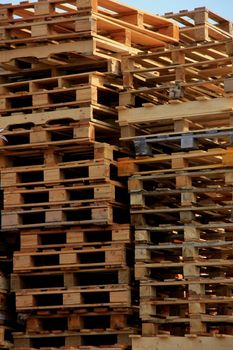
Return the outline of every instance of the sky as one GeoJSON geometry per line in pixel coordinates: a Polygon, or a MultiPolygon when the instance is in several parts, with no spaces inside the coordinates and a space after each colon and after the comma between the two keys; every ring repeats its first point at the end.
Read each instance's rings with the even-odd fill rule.
{"type": "MultiPolygon", "coordinates": [[[[163,14],[166,12],[178,12],[179,10],[183,10],[187,9],[190,10],[196,8],[194,7],[199,7],[204,6],[229,20],[233,20],[233,0],[177,0],[120,0],[124,3],[136,7],[140,8],[146,11],[152,12],[156,14],[163,14]]],[[[12,2],[13,3],[18,3],[18,0],[0,0],[0,4],[4,4],[12,2]]]]}

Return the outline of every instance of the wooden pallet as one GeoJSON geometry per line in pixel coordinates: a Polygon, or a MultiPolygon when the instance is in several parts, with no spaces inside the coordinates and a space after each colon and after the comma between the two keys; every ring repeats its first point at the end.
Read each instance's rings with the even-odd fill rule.
{"type": "Polygon", "coordinates": [[[66,309],[66,308],[70,309],[77,308],[100,307],[123,308],[131,306],[131,289],[126,285],[114,286],[108,285],[110,286],[96,286],[70,289],[66,290],[56,288],[48,290],[34,289],[33,290],[16,292],[16,312],[29,312],[43,310],[66,309]]]}
{"type": "MultiPolygon", "coordinates": [[[[4,155],[1,159],[1,166],[7,171],[18,173],[28,172],[32,171],[36,173],[41,172],[40,181],[43,182],[44,172],[54,173],[53,169],[58,175],[52,174],[48,175],[57,178],[53,180],[68,180],[76,177],[71,174],[73,171],[69,172],[71,175],[65,175],[60,169],[75,168],[78,170],[78,177],[81,176],[83,181],[87,180],[91,174],[90,169],[93,165],[98,172],[99,175],[91,173],[97,178],[102,178],[109,179],[109,175],[112,180],[117,180],[116,172],[117,158],[127,153],[118,147],[103,143],[95,142],[93,143],[87,143],[70,146],[62,145],[64,146],[58,148],[54,147],[47,147],[39,149],[29,149],[24,151],[20,149],[6,153],[4,155]],[[58,169],[54,170],[56,166],[58,169]]],[[[35,182],[39,182],[37,177],[35,182]]],[[[50,182],[50,178],[46,179],[50,182]]],[[[29,180],[33,183],[32,179],[29,180]]],[[[28,184],[30,183],[26,180],[28,184]]]]}
{"type": "Polygon", "coordinates": [[[141,281],[140,288],[141,286],[140,294],[141,298],[148,303],[151,301],[153,305],[160,305],[158,301],[161,301],[161,305],[169,304],[170,303],[175,305],[183,302],[192,302],[199,301],[204,303],[202,304],[215,303],[219,299],[221,303],[229,303],[229,298],[226,294],[227,286],[230,290],[232,287],[232,281],[233,281],[231,277],[227,278],[223,277],[205,278],[182,279],[177,277],[177,280],[166,281],[152,280],[145,281],[141,281]],[[198,293],[197,289],[193,289],[199,285],[203,286],[202,287],[202,294],[198,293]]]}
{"type": "MultiPolygon", "coordinates": [[[[141,299],[141,303],[140,316],[143,323],[153,323],[157,325],[171,324],[178,324],[183,325],[180,327],[184,329],[186,328],[185,324],[192,323],[193,319],[195,316],[204,327],[208,327],[208,324],[214,323],[221,328],[228,323],[232,323],[232,316],[226,312],[232,310],[231,296],[228,298],[224,296],[221,298],[217,296],[216,300],[212,299],[207,296],[206,298],[201,298],[193,300],[185,300],[174,297],[169,298],[166,300],[149,300],[141,299]]],[[[227,333],[225,329],[222,334],[227,333]]],[[[195,333],[192,330],[191,333],[195,333]]]]}
{"type": "MultiPolygon", "coordinates": [[[[26,72],[22,72],[22,76],[20,80],[14,74],[7,72],[2,72],[0,90],[1,98],[14,97],[20,97],[21,95],[25,95],[29,96],[34,95],[35,97],[34,101],[35,105],[39,105],[41,101],[36,96],[42,94],[48,94],[54,91],[64,90],[71,91],[68,89],[77,88],[83,88],[83,98],[80,100],[87,100],[93,97],[93,101],[97,102],[98,89],[102,89],[104,91],[118,91],[116,85],[119,80],[107,74],[96,71],[92,72],[86,72],[73,74],[69,72],[69,74],[62,74],[59,70],[56,76],[52,76],[51,68],[46,71],[44,67],[44,70],[40,69],[36,72],[35,77],[30,77],[26,72]],[[90,88],[97,89],[90,94],[90,88]]],[[[48,101],[48,98],[44,98],[44,102],[48,101]]]]}
{"type": "Polygon", "coordinates": [[[161,134],[166,135],[167,133],[178,132],[195,132],[201,130],[208,130],[232,126],[232,122],[231,109],[233,105],[233,100],[231,96],[212,99],[203,99],[196,101],[188,101],[184,103],[180,103],[176,101],[173,103],[161,105],[155,105],[150,103],[138,108],[121,108],[119,111],[119,123],[121,127],[121,133],[122,139],[129,142],[133,140],[135,136],[148,134],[151,135],[161,134]]]}
{"type": "Polygon", "coordinates": [[[169,223],[162,224],[162,222],[157,226],[150,225],[136,226],[135,236],[135,240],[137,244],[142,245],[148,244],[153,245],[161,245],[161,249],[163,249],[163,246],[169,248],[169,244],[173,245],[177,245],[181,244],[185,242],[191,243],[194,238],[196,238],[192,244],[204,242],[203,243],[208,245],[208,242],[217,242],[222,243],[233,240],[232,230],[233,228],[233,224],[226,216],[226,221],[210,221],[206,223],[201,223],[196,220],[191,223],[188,223],[183,225],[179,223],[175,224],[169,223]]]}
{"type": "MultiPolygon", "coordinates": [[[[71,108],[57,108],[53,112],[48,109],[37,110],[32,113],[15,113],[10,116],[10,118],[1,118],[3,128],[8,129],[3,131],[9,139],[9,146],[12,146],[12,134],[16,140],[16,146],[20,141],[20,136],[22,135],[24,139],[20,143],[25,142],[24,147],[26,147],[30,140],[31,148],[33,143],[40,143],[38,139],[37,141],[35,137],[41,133],[42,143],[46,141],[49,143],[55,138],[56,132],[59,132],[59,127],[61,132],[67,132],[68,136],[69,134],[70,127],[73,127],[75,133],[72,138],[86,138],[93,137],[93,135],[89,135],[87,128],[89,127],[90,133],[94,133],[93,126],[99,134],[104,133],[104,130],[110,131],[111,129],[114,134],[118,130],[117,126],[112,125],[111,121],[115,120],[116,114],[115,112],[111,113],[102,106],[91,106],[93,107],[71,108]]],[[[7,147],[6,143],[1,143],[1,148],[3,145],[7,147]]],[[[61,134],[60,136],[60,140],[64,142],[61,134]]],[[[52,144],[56,145],[56,140],[54,140],[52,144]]],[[[59,139],[57,140],[59,145],[59,139]]]]}
{"type": "Polygon", "coordinates": [[[139,107],[148,102],[157,105],[163,105],[168,102],[180,102],[194,101],[202,98],[209,99],[223,97],[227,92],[232,93],[233,88],[231,76],[232,68],[232,40],[224,42],[219,42],[200,45],[194,44],[190,46],[171,49],[158,52],[141,55],[137,55],[125,56],[122,64],[123,68],[124,86],[128,89],[120,95],[120,108],[129,107],[139,107]]]}
{"type": "MultiPolygon", "coordinates": [[[[180,331],[180,335],[191,334],[197,334],[201,335],[202,332],[211,333],[211,328],[215,328],[221,334],[231,334],[232,328],[229,324],[232,323],[232,316],[221,310],[231,310],[231,305],[230,300],[222,302],[220,298],[214,302],[215,301],[209,299],[209,298],[191,301],[174,300],[177,298],[173,298],[173,301],[147,302],[142,300],[143,306],[140,314],[142,319],[144,330],[145,328],[153,325],[155,330],[157,328],[157,334],[161,331],[165,330],[170,331],[173,336],[180,331]],[[202,311],[197,311],[197,314],[192,314],[192,310],[196,310],[198,309],[202,311]],[[206,308],[206,314],[202,314],[206,308]],[[199,322],[199,332],[197,325],[199,322]],[[201,329],[202,326],[203,332],[201,329]]],[[[143,329],[142,334],[146,335],[143,329]]]]}
{"type": "MultiPolygon", "coordinates": [[[[92,66],[95,66],[97,59],[114,59],[117,54],[129,53],[129,51],[136,54],[139,50],[130,47],[107,38],[99,38],[98,36],[93,38],[87,38],[82,40],[60,43],[56,45],[52,44],[46,44],[33,47],[27,46],[13,50],[6,49],[2,51],[0,62],[0,66],[11,71],[16,70],[20,71],[20,66],[26,67],[28,69],[32,69],[35,63],[39,68],[39,63],[45,65],[51,66],[64,64],[69,65],[70,62],[79,60],[80,56],[87,58],[87,62],[89,61],[92,66]],[[66,53],[65,57],[62,53],[66,53]]],[[[81,62],[84,66],[84,61],[81,62]]]]}
{"type": "Polygon", "coordinates": [[[224,18],[210,10],[205,7],[199,7],[190,11],[186,10],[182,10],[177,13],[168,12],[164,16],[165,18],[174,20],[180,27],[180,42],[187,44],[194,42],[201,42],[219,40],[224,40],[232,35],[232,22],[224,18]]]}
{"type": "Polygon", "coordinates": [[[187,271],[186,276],[190,278],[197,278],[199,275],[199,271],[205,271],[207,276],[211,276],[213,269],[217,270],[219,269],[226,272],[230,271],[230,267],[232,263],[231,259],[226,260],[224,259],[210,259],[207,261],[202,261],[197,259],[196,261],[184,262],[175,262],[169,261],[165,262],[161,261],[160,262],[140,263],[135,264],[135,275],[136,279],[140,279],[154,278],[159,271],[161,271],[161,281],[169,279],[174,280],[177,275],[183,276],[185,268],[187,271]]]}
{"type": "Polygon", "coordinates": [[[45,43],[49,44],[53,42],[53,40],[59,41],[70,40],[82,40],[83,37],[97,36],[102,39],[110,38],[114,41],[122,43],[130,47],[136,47],[149,48],[165,46],[168,43],[177,43],[178,41],[179,29],[169,21],[166,22],[170,25],[170,32],[173,32],[171,36],[164,35],[146,28],[139,27],[129,22],[126,23],[114,17],[108,18],[110,17],[102,13],[97,14],[92,12],[91,15],[82,16],[73,13],[71,17],[61,15],[57,15],[56,18],[44,20],[28,21],[27,23],[23,22],[9,25],[1,26],[1,46],[5,48],[11,48],[12,43],[16,47],[32,43],[35,47],[37,43],[45,43]],[[172,37],[173,33],[177,38],[172,37]]]}
{"type": "MultiPolygon", "coordinates": [[[[109,19],[114,23],[120,23],[127,28],[137,28],[138,32],[148,31],[147,28],[152,33],[157,33],[158,37],[164,35],[167,41],[174,39],[178,39],[178,26],[173,23],[173,22],[162,17],[150,14],[129,6],[121,4],[115,1],[111,1],[99,0],[94,3],[93,1],[79,1],[78,4],[73,0],[69,1],[69,5],[64,1],[58,0],[48,4],[38,2],[34,4],[21,2],[17,5],[7,4],[5,6],[1,6],[1,11],[2,27],[8,23],[16,24],[35,22],[54,20],[61,18],[61,8],[62,10],[62,17],[66,19],[76,15],[80,17],[86,14],[90,14],[94,13],[109,19]]],[[[62,25],[59,34],[67,31],[70,27],[66,28],[65,24],[63,29],[62,25]]],[[[38,30],[35,34],[42,34],[38,30]]]]}
{"type": "Polygon", "coordinates": [[[166,149],[167,153],[172,153],[181,151],[198,150],[205,150],[213,148],[224,147],[229,147],[232,145],[233,133],[233,128],[229,126],[230,127],[225,128],[211,129],[200,131],[173,132],[166,134],[155,134],[135,137],[130,140],[133,141],[136,156],[143,156],[155,154],[160,152],[166,149]],[[153,151],[152,149],[156,149],[153,151]]]}
{"type": "Polygon", "coordinates": [[[11,274],[11,290],[14,292],[25,290],[25,291],[33,289],[44,288],[45,290],[49,290],[49,288],[62,288],[67,289],[77,287],[81,287],[95,285],[119,285],[123,284],[131,285],[132,277],[132,268],[126,266],[126,267],[113,266],[111,267],[96,267],[80,269],[77,269],[77,271],[69,270],[52,271],[50,270],[46,271],[34,272],[21,272],[20,270],[15,273],[11,274]]]}
{"type": "Polygon", "coordinates": [[[212,259],[225,259],[227,260],[231,258],[231,252],[233,244],[233,240],[225,241],[210,241],[198,242],[193,242],[186,240],[188,241],[181,243],[161,243],[157,245],[150,245],[140,244],[136,245],[135,252],[135,261],[140,263],[141,262],[160,262],[164,263],[169,262],[179,262],[183,261],[188,263],[194,262],[199,260],[207,262],[212,259]]]}
{"type": "MultiPolygon", "coordinates": [[[[195,187],[195,183],[188,188],[183,189],[178,187],[175,190],[175,182],[168,187],[162,187],[162,186],[158,189],[153,189],[152,184],[151,188],[145,189],[139,189],[130,193],[131,201],[131,205],[132,209],[143,209],[156,208],[156,201],[160,201],[159,202],[158,210],[163,207],[169,208],[173,208],[181,206],[192,206],[194,203],[196,206],[220,204],[230,204],[233,196],[231,196],[233,188],[232,186],[214,186],[208,186],[200,188],[195,187]]],[[[145,186],[149,187],[148,180],[145,186]]]]}
{"type": "Polygon", "coordinates": [[[79,185],[67,186],[56,186],[48,188],[47,187],[43,188],[25,189],[21,188],[16,190],[15,188],[13,194],[11,188],[5,189],[3,196],[4,196],[3,206],[4,204],[4,210],[12,211],[14,209],[20,209],[24,210],[43,207],[51,208],[56,205],[57,207],[66,206],[74,207],[77,206],[101,205],[105,201],[111,203],[126,203],[128,198],[126,188],[121,183],[110,181],[109,184],[79,185]]]}
{"type": "Polygon", "coordinates": [[[2,230],[13,229],[22,229],[33,228],[70,226],[85,225],[102,225],[123,224],[128,222],[128,212],[126,212],[126,206],[121,204],[115,203],[112,204],[105,201],[103,201],[96,203],[90,203],[89,205],[85,205],[65,207],[60,206],[58,207],[54,206],[49,208],[41,207],[23,210],[2,211],[2,230]]]}
{"type": "MultiPolygon", "coordinates": [[[[212,275],[210,272],[210,276],[202,277],[198,276],[190,278],[191,279],[185,278],[181,278],[183,277],[178,275],[173,279],[159,279],[160,276],[155,276],[152,278],[145,278],[140,280],[140,285],[146,294],[146,287],[148,287],[148,294],[151,288],[151,290],[158,288],[160,290],[160,294],[162,298],[166,298],[166,296],[162,294],[162,286],[168,293],[172,293],[171,291],[172,289],[177,290],[177,294],[179,294],[178,287],[180,285],[180,291],[184,290],[192,285],[202,285],[204,289],[202,289],[208,292],[209,285],[213,285],[214,291],[215,291],[217,287],[222,288],[221,292],[223,292],[224,286],[228,286],[231,288],[233,280],[231,276],[216,276],[212,270],[212,275]],[[168,288],[170,285],[171,287],[170,291],[168,288]]],[[[194,292],[190,292],[191,297],[194,297],[195,293],[194,292]]],[[[154,293],[153,296],[157,296],[154,293]]],[[[187,298],[188,300],[188,295],[187,298]]]]}
{"type": "Polygon", "coordinates": [[[14,342],[14,348],[36,348],[45,347],[52,348],[56,347],[60,348],[64,347],[73,346],[71,347],[87,346],[87,350],[91,345],[91,350],[93,350],[92,346],[97,347],[102,346],[106,349],[112,350],[111,346],[118,347],[126,346],[127,348],[131,343],[129,335],[137,333],[131,329],[127,331],[103,331],[102,329],[98,331],[92,331],[88,333],[70,332],[65,332],[61,331],[57,332],[51,332],[47,334],[30,335],[26,335],[19,332],[13,332],[14,342]]]}
{"type": "MultiPolygon", "coordinates": [[[[26,66],[32,68],[33,63],[38,62],[45,64],[60,64],[76,57],[78,60],[80,55],[85,56],[92,60],[100,58],[113,58],[118,54],[139,52],[143,49],[153,48],[166,46],[169,43],[178,43],[179,28],[171,22],[161,18],[164,34],[159,33],[160,24],[153,32],[153,15],[152,18],[152,26],[146,28],[133,24],[128,21],[122,21],[114,16],[110,16],[103,13],[93,13],[91,10],[91,15],[81,17],[76,14],[76,21],[74,11],[72,14],[72,19],[65,18],[62,12],[61,26],[55,30],[57,24],[60,24],[58,19],[60,15],[56,14],[56,19],[46,18],[46,22],[39,22],[39,17],[33,24],[24,22],[13,25],[17,31],[16,38],[12,40],[15,30],[11,32],[7,26],[1,28],[3,39],[1,43],[3,49],[0,61],[0,65],[11,70],[18,66],[20,62],[26,62],[26,66]],[[25,39],[25,28],[28,33],[25,39]],[[13,44],[15,50],[10,50],[13,44]],[[63,52],[68,53],[64,58],[63,52]],[[32,47],[27,45],[33,43],[32,47]],[[7,39],[9,32],[9,41],[7,39]]],[[[149,23],[151,21],[148,15],[149,23]]]]}
{"type": "MultiPolygon", "coordinates": [[[[15,158],[15,167],[7,167],[1,171],[1,184],[3,189],[12,188],[32,188],[42,186],[55,186],[61,184],[67,185],[85,183],[87,186],[95,183],[108,183],[116,179],[117,167],[116,162],[104,159],[85,161],[59,162],[58,164],[54,163],[50,164],[50,159],[56,163],[56,158],[50,158],[48,152],[45,156],[46,163],[48,162],[47,166],[35,165],[17,166],[17,159],[15,158]]],[[[33,158],[26,158],[23,159],[29,163],[33,158]]],[[[35,162],[37,157],[34,158],[35,162]]]]}
{"type": "Polygon", "coordinates": [[[118,146],[111,145],[106,143],[96,142],[88,142],[83,144],[63,145],[59,147],[50,147],[46,146],[39,148],[22,150],[22,149],[14,150],[10,151],[7,155],[8,162],[3,157],[2,159],[1,166],[6,168],[11,168],[15,167],[20,168],[25,168],[26,166],[47,165],[63,164],[67,162],[78,164],[84,164],[85,162],[89,162],[93,160],[97,162],[104,160],[116,161],[119,157],[126,154],[126,151],[118,146]],[[15,158],[20,159],[19,165],[15,160],[14,162],[15,158]]]}
{"type": "Polygon", "coordinates": [[[173,321],[157,324],[150,321],[144,322],[142,324],[142,335],[150,338],[157,337],[162,337],[166,338],[169,337],[174,338],[178,335],[184,338],[196,338],[200,336],[203,336],[210,339],[217,334],[221,338],[230,337],[232,332],[232,326],[227,325],[232,322],[230,316],[220,315],[219,317],[213,318],[210,316],[201,316],[196,316],[189,318],[184,317],[179,319],[179,317],[172,316],[170,320],[173,318],[173,321]],[[198,331],[196,324],[202,324],[202,330],[198,331]],[[189,331],[194,327],[194,331],[189,331]]]}
{"type": "Polygon", "coordinates": [[[135,22],[136,25],[142,25],[142,19],[137,17],[144,15],[145,25],[153,25],[159,29],[162,26],[172,26],[171,22],[159,16],[150,14],[136,8],[123,4],[119,4],[117,1],[113,0],[107,2],[103,0],[99,0],[96,2],[89,0],[80,0],[77,5],[76,0],[70,0],[69,4],[64,0],[56,0],[49,4],[43,3],[27,3],[23,1],[16,4],[7,3],[9,4],[0,5],[3,24],[7,21],[12,22],[18,22],[36,19],[51,17],[55,17],[61,13],[61,7],[63,10],[64,16],[77,13],[89,12],[90,10],[106,14],[110,17],[116,17],[127,23],[135,22]],[[141,24],[135,21],[141,19],[141,24]],[[131,19],[130,18],[129,13],[132,14],[131,19]],[[149,20],[154,20],[154,22],[149,22],[149,20]]]}
{"type": "MultiPolygon", "coordinates": [[[[205,175],[204,166],[202,171],[198,171],[201,167],[188,168],[189,163],[183,162],[182,157],[185,156],[187,160],[193,151],[181,153],[177,152],[172,155],[181,155],[173,162],[173,166],[178,166],[181,170],[175,171],[172,176],[165,173],[170,171],[167,169],[161,171],[161,176],[157,177],[159,170],[145,172],[146,175],[140,175],[132,177],[129,182],[130,195],[131,199],[131,211],[133,223],[140,226],[139,221],[144,219],[145,223],[151,219],[153,215],[159,219],[161,224],[169,221],[174,225],[179,222],[186,223],[196,221],[204,224],[207,221],[226,221],[231,220],[231,210],[232,199],[231,195],[232,190],[231,183],[231,168],[228,162],[229,158],[219,157],[218,159],[223,161],[223,171],[218,173],[215,166],[212,168],[211,161],[207,166],[205,175]],[[210,171],[211,167],[214,171],[210,171]]],[[[198,151],[201,160],[201,152],[198,151]]],[[[151,158],[153,162],[156,156],[151,158]]],[[[153,217],[154,223],[157,218],[153,217]]],[[[145,157],[142,162],[148,158],[145,157]]],[[[230,149],[226,148],[226,151],[230,149]]]]}
{"type": "MultiPolygon", "coordinates": [[[[198,203],[194,201],[192,205],[191,201],[191,197],[195,198],[194,197],[195,193],[189,192],[187,198],[187,202],[186,200],[182,207],[179,207],[179,201],[175,202],[176,199],[170,197],[174,202],[174,204],[170,204],[161,203],[161,205],[156,205],[149,207],[144,207],[137,204],[131,211],[132,219],[132,223],[137,224],[141,221],[149,222],[149,221],[162,223],[166,221],[168,217],[171,223],[180,222],[184,224],[191,223],[195,221],[202,222],[210,221],[218,223],[219,220],[231,220],[232,201],[226,201],[226,206],[224,202],[218,203],[211,200],[207,200],[203,199],[203,202],[198,203]]],[[[136,200],[138,200],[138,196],[136,196],[136,200]]]]}
{"type": "MultiPolygon", "coordinates": [[[[16,71],[20,75],[21,79],[26,81],[31,80],[33,75],[34,79],[44,77],[45,79],[54,75],[52,72],[56,69],[55,75],[59,76],[60,75],[76,74],[82,72],[86,72],[88,66],[88,71],[93,71],[104,72],[115,77],[120,75],[120,61],[119,57],[102,55],[97,58],[90,55],[82,57],[75,53],[67,52],[67,56],[60,54],[59,55],[55,54],[51,57],[44,58],[43,61],[35,57],[30,57],[24,58],[23,56],[19,59],[14,59],[7,63],[2,63],[1,74],[1,83],[5,84],[19,81],[18,76],[15,76],[16,71]]],[[[88,41],[92,48],[95,48],[96,41],[92,42],[88,41]]]]}
{"type": "Polygon", "coordinates": [[[33,61],[28,58],[27,62],[22,59],[18,60],[17,59],[12,62],[2,64],[6,68],[1,70],[1,77],[0,81],[2,85],[20,82],[28,82],[32,80],[43,79],[62,76],[73,75],[90,72],[105,73],[107,79],[111,77],[117,79],[121,72],[120,69],[120,61],[118,57],[109,57],[106,61],[106,57],[100,57],[96,60],[90,57],[82,57],[80,56],[78,60],[76,56],[72,57],[70,54],[68,61],[64,56],[59,58],[61,60],[49,60],[49,56],[43,63],[35,57],[33,61]],[[33,65],[30,63],[34,62],[33,65]]]}
{"type": "Polygon", "coordinates": [[[133,309],[126,308],[125,311],[122,307],[121,311],[113,311],[105,310],[105,312],[103,307],[102,311],[97,309],[94,311],[87,311],[84,315],[83,311],[79,313],[77,308],[76,313],[57,313],[50,315],[44,315],[29,316],[26,321],[25,332],[28,334],[35,334],[42,333],[48,331],[55,331],[61,329],[61,328],[66,331],[82,331],[87,333],[101,328],[104,330],[129,330],[129,328],[138,328],[135,325],[137,320],[137,315],[133,309]]]}
{"type": "Polygon", "coordinates": [[[191,206],[196,203],[209,205],[214,203],[215,200],[218,201],[217,196],[219,196],[220,202],[222,198],[222,204],[231,204],[231,197],[228,197],[232,190],[232,168],[229,167],[211,170],[209,167],[207,170],[188,170],[173,172],[157,172],[150,174],[133,176],[128,180],[128,185],[130,192],[132,208],[152,207],[156,206],[153,198],[158,198],[164,206],[162,208],[171,207],[171,200],[175,208],[176,199],[182,207],[191,206]],[[225,202],[224,198],[229,198],[225,202]]]}
{"type": "Polygon", "coordinates": [[[115,267],[124,268],[127,266],[127,250],[124,244],[115,244],[115,245],[95,248],[89,247],[72,249],[66,248],[59,251],[53,251],[55,250],[47,251],[47,250],[40,252],[15,252],[13,262],[13,270],[15,273],[19,273],[31,271],[40,271],[65,270],[67,271],[87,269],[111,268],[115,267]]]}
{"type": "MultiPolygon", "coordinates": [[[[230,260],[217,258],[205,261],[198,260],[192,261],[177,262],[167,261],[144,263],[136,263],[135,268],[135,277],[141,281],[140,296],[140,316],[144,322],[142,330],[143,334],[151,335],[158,334],[159,331],[164,330],[169,331],[172,335],[189,333],[196,334],[211,333],[211,329],[215,328],[218,333],[227,334],[232,331],[231,323],[232,323],[231,315],[228,311],[232,308],[232,284],[231,275],[230,260]]],[[[185,246],[184,251],[185,258],[187,251],[185,246]]],[[[192,254],[195,254],[195,250],[191,248],[192,254]]]]}
{"type": "MultiPolygon", "coordinates": [[[[195,303],[203,306],[201,313],[212,316],[212,320],[216,315],[216,322],[220,311],[220,313],[228,312],[224,308],[223,304],[227,304],[231,309],[231,304],[230,297],[225,294],[232,289],[232,281],[222,278],[218,278],[207,280],[203,279],[178,281],[176,285],[174,281],[173,284],[165,284],[154,281],[151,283],[141,283],[140,287],[141,309],[141,318],[145,320],[154,317],[159,324],[159,313],[162,317],[162,312],[151,312],[148,310],[150,309],[156,311],[156,307],[168,305],[170,306],[170,310],[172,311],[172,305],[189,305],[190,310],[185,312],[181,307],[179,312],[183,312],[183,315],[177,313],[175,316],[181,318],[186,314],[198,314],[197,307],[195,311],[195,303]],[[215,308],[215,312],[212,311],[211,308],[215,308]],[[199,293],[197,292],[199,287],[199,293]],[[192,307],[192,312],[190,311],[192,307]]],[[[164,315],[168,322],[170,317],[172,314],[167,313],[163,307],[164,315]]],[[[171,322],[174,321],[171,316],[171,322]]],[[[162,319],[160,323],[164,323],[162,319]]]]}
{"type": "Polygon", "coordinates": [[[99,245],[119,243],[130,243],[132,240],[132,233],[130,228],[128,224],[124,224],[120,225],[114,225],[106,227],[101,227],[95,226],[87,228],[81,227],[76,227],[65,229],[57,229],[45,230],[41,229],[35,230],[20,230],[20,251],[30,251],[34,250],[36,251],[44,248],[49,249],[72,247],[96,246],[99,245]]]}
{"type": "MultiPolygon", "coordinates": [[[[69,119],[72,113],[65,113],[68,111],[63,111],[62,114],[63,119],[55,119],[52,121],[53,125],[43,125],[32,127],[29,129],[25,129],[25,124],[20,124],[20,120],[19,123],[10,125],[5,125],[13,130],[6,130],[2,133],[6,138],[8,142],[2,142],[0,149],[6,151],[21,149],[28,149],[45,148],[48,146],[57,147],[67,145],[88,143],[95,142],[101,142],[113,144],[118,144],[119,130],[118,128],[103,121],[95,120],[91,121],[92,118],[80,120],[76,122],[69,119]],[[68,119],[65,119],[66,114],[68,119]],[[70,125],[63,125],[68,123],[70,125]]],[[[11,123],[11,118],[6,118],[6,123],[11,123]]],[[[47,118],[52,117],[52,112],[48,112],[47,118]]],[[[45,119],[40,122],[46,123],[45,119]]],[[[35,120],[35,115],[33,115],[33,120],[35,120]]],[[[32,121],[27,120],[30,124],[32,121]]],[[[36,123],[40,123],[37,119],[36,123]]]]}
{"type": "Polygon", "coordinates": [[[132,223],[138,225],[146,225],[152,223],[152,227],[158,220],[161,223],[165,223],[169,221],[171,224],[175,225],[175,223],[179,222],[183,224],[193,223],[198,216],[198,222],[202,223],[211,222],[217,224],[219,220],[231,220],[231,212],[233,207],[232,204],[228,205],[220,205],[214,204],[212,205],[206,205],[197,207],[195,206],[191,206],[179,208],[163,208],[145,209],[131,210],[132,219],[132,223]]]}
{"type": "Polygon", "coordinates": [[[89,107],[90,105],[94,105],[98,108],[103,110],[110,115],[114,116],[114,109],[119,104],[118,99],[118,89],[114,85],[114,79],[105,77],[104,74],[94,72],[96,73],[84,73],[65,76],[54,77],[9,83],[0,85],[0,113],[9,115],[15,113],[20,109],[23,112],[33,111],[40,109],[45,109],[54,110],[61,107],[74,107],[78,108],[83,107],[89,107]],[[111,104],[105,102],[111,100],[111,104]]]}
{"type": "Polygon", "coordinates": [[[170,155],[165,153],[157,154],[151,156],[139,157],[135,159],[129,158],[123,158],[119,159],[118,166],[118,172],[119,176],[140,175],[138,174],[145,175],[162,173],[166,174],[166,173],[186,171],[203,170],[207,170],[211,169],[214,170],[231,166],[231,159],[232,147],[227,147],[226,149],[222,148],[216,148],[204,150],[197,150],[185,152],[177,152],[170,155]]]}

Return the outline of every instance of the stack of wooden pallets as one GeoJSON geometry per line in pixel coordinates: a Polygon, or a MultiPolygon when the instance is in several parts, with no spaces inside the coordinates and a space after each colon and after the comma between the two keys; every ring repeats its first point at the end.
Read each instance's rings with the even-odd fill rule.
{"type": "Polygon", "coordinates": [[[138,317],[138,292],[133,281],[133,239],[129,221],[127,182],[117,177],[117,158],[126,156],[126,152],[119,144],[120,129],[116,122],[118,117],[119,93],[123,88],[120,66],[122,54],[136,54],[140,52],[178,43],[179,27],[167,19],[145,13],[113,1],[71,0],[43,0],[33,3],[25,1],[16,5],[0,5],[1,22],[0,26],[1,46],[0,122],[8,141],[1,144],[1,185],[3,192],[2,235],[14,234],[21,239],[14,253],[11,290],[15,295],[17,318],[17,328],[13,334],[15,348],[41,348],[82,347],[89,348],[102,347],[120,350],[130,347],[129,335],[137,333],[140,323],[138,317]]]}
{"type": "Polygon", "coordinates": [[[133,346],[135,350],[146,348],[161,350],[173,348],[177,345],[181,349],[231,348],[233,330],[232,273],[233,185],[232,109],[233,105],[232,60],[233,49],[230,23],[205,9],[198,10],[167,16],[180,21],[184,26],[181,30],[181,41],[179,47],[157,50],[150,54],[128,56],[124,58],[124,83],[127,91],[122,93],[120,98],[119,117],[122,142],[134,145],[135,157],[124,158],[119,161],[119,174],[127,177],[131,203],[131,222],[135,228],[136,249],[135,254],[135,278],[140,282],[140,317],[142,321],[142,337],[133,337],[133,346]],[[190,24],[187,18],[191,18],[195,23],[190,24]],[[213,18],[219,22],[214,25],[213,18]]]}

